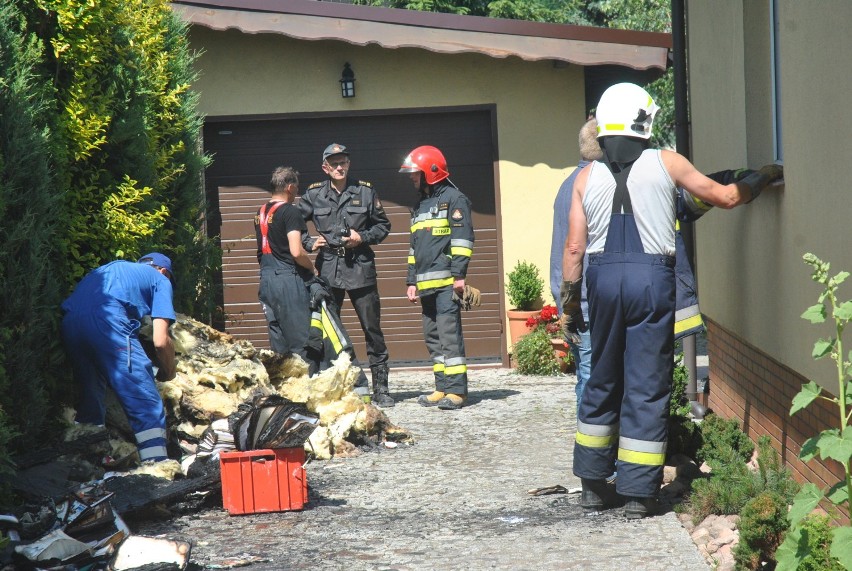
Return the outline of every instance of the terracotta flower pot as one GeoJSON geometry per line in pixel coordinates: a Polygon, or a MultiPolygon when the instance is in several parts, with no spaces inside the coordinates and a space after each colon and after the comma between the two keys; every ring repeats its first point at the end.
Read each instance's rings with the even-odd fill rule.
{"type": "Polygon", "coordinates": [[[560,372],[567,373],[575,371],[575,365],[569,348],[564,340],[560,337],[556,338],[552,338],[551,343],[553,347],[555,356],[559,364],[560,372]],[[570,363],[568,360],[569,356],[571,358],[570,363]]]}
{"type": "Polygon", "coordinates": [[[512,309],[507,311],[507,315],[509,324],[509,336],[511,347],[513,347],[517,340],[531,331],[525,324],[530,317],[534,317],[539,314],[538,310],[525,311],[521,310],[512,309]]]}

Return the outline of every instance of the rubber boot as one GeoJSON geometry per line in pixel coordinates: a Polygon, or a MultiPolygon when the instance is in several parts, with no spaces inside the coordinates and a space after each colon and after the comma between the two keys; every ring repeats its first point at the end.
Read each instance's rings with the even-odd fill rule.
{"type": "Polygon", "coordinates": [[[583,478],[581,480],[582,490],[579,505],[588,511],[600,511],[612,506],[612,487],[607,484],[606,480],[596,480],[583,478]]]}
{"type": "Polygon", "coordinates": [[[629,497],[625,505],[625,517],[628,519],[641,519],[655,514],[658,506],[657,499],[653,497],[646,497],[642,498],[636,497],[629,497]]]}
{"type": "Polygon", "coordinates": [[[373,403],[382,408],[387,408],[395,406],[395,402],[389,393],[388,380],[389,370],[387,365],[378,365],[371,368],[372,373],[373,403]]]}

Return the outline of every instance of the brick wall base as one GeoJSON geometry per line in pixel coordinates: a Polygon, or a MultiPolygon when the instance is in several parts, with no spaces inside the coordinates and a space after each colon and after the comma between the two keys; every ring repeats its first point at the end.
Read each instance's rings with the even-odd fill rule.
{"type": "MultiPolygon", "coordinates": [[[[795,479],[800,482],[811,482],[824,489],[837,483],[843,476],[843,467],[833,460],[821,461],[817,459],[804,463],[797,457],[804,442],[826,429],[840,427],[838,407],[820,398],[791,418],[789,413],[792,400],[808,380],[765,354],[710,319],[705,318],[707,326],[707,351],[709,358],[709,398],[707,402],[710,409],[724,418],[737,418],[742,424],[743,429],[755,443],[761,435],[769,435],[784,464],[789,467],[795,479]]],[[[842,514],[839,519],[849,521],[842,514]]]]}

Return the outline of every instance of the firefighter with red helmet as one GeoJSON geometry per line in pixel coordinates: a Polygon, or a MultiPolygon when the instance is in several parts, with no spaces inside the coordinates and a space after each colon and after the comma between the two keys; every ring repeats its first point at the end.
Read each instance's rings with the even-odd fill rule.
{"type": "Polygon", "coordinates": [[[420,298],[425,341],[433,363],[435,389],[430,395],[422,395],[417,402],[423,406],[455,411],[465,405],[468,390],[467,369],[461,319],[460,297],[463,293],[474,242],[470,200],[450,181],[445,156],[434,146],[419,146],[405,158],[399,172],[408,173],[420,196],[412,215],[407,280],[407,297],[413,304],[420,298]]]}

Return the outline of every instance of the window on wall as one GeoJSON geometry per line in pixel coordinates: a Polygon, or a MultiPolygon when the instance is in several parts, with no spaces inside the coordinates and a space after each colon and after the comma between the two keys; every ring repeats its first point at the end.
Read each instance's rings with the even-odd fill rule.
{"type": "Polygon", "coordinates": [[[779,0],[770,0],[771,42],[771,64],[772,96],[774,160],[779,163],[783,162],[782,130],[783,126],[781,119],[782,102],[781,97],[781,80],[780,76],[781,60],[779,34],[779,0]]]}

